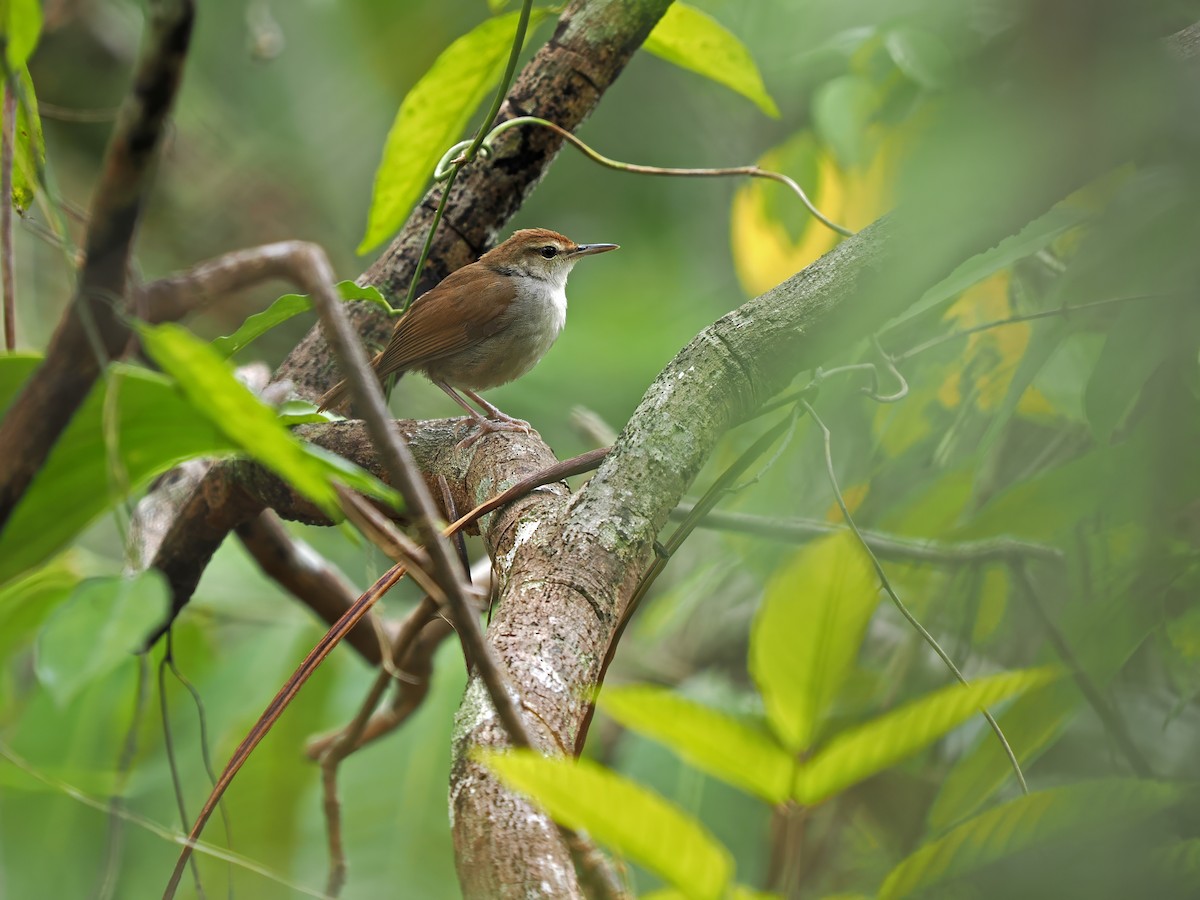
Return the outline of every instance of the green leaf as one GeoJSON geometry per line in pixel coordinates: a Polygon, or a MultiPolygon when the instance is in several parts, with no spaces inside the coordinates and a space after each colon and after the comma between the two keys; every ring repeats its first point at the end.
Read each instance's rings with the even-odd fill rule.
{"type": "MultiPolygon", "coordinates": [[[[782,900],[782,895],[773,893],[758,891],[742,885],[734,885],[728,896],[729,900],[782,900]]],[[[674,888],[662,888],[642,895],[640,900],[687,900],[688,895],[674,888]]],[[[853,900],[870,900],[864,897],[857,898],[853,900]]]]}
{"type": "Polygon", "coordinates": [[[791,752],[810,748],[849,669],[853,665],[867,625],[878,602],[878,584],[867,557],[851,535],[843,533],[809,544],[771,578],[752,628],[750,643],[750,669],[764,699],[768,719],[777,735],[791,752]]]}
{"type": "MultiPolygon", "coordinates": [[[[958,760],[946,776],[929,812],[928,823],[930,830],[939,832],[970,815],[987,802],[1012,776],[1011,764],[1001,746],[989,730],[981,733],[975,747],[958,760]]],[[[1029,692],[1020,697],[996,719],[999,723],[1015,754],[1023,766],[1027,766],[1052,744],[1079,706],[1080,697],[1072,682],[1060,681],[1029,692]]]]}
{"type": "Polygon", "coordinates": [[[902,25],[888,31],[884,38],[884,45],[895,64],[905,76],[927,90],[940,90],[954,83],[954,58],[944,43],[932,33],[910,26],[902,25]]]}
{"type": "MultiPolygon", "coordinates": [[[[458,140],[481,101],[498,82],[504,70],[515,35],[519,11],[488,20],[451,44],[404,98],[387,138],[376,176],[366,230],[357,252],[366,253],[397,231],[426,186],[443,154],[458,140]]],[[[530,15],[530,31],[549,13],[535,8],[530,15]]]]}
{"type": "MultiPolygon", "coordinates": [[[[142,369],[120,364],[110,367],[107,382],[99,381],[72,419],[0,535],[0,584],[49,558],[123,496],[185,459],[234,451],[235,445],[193,410],[166,377],[142,369]],[[105,412],[105,397],[112,390],[115,401],[110,418],[105,412]]],[[[17,354],[0,357],[0,410],[6,409],[20,387],[41,360],[34,355],[17,354]]]]}
{"type": "MultiPolygon", "coordinates": [[[[176,382],[195,410],[203,415],[240,449],[286,480],[333,519],[338,509],[334,480],[346,481],[349,462],[333,463],[333,455],[300,441],[280,423],[274,412],[235,378],[231,369],[215,350],[180,326],[169,323],[157,326],[140,325],[139,329],[146,351],[176,382]]],[[[395,493],[364,472],[358,478],[358,485],[370,487],[373,496],[395,500],[395,493]]]]}
{"type": "Polygon", "coordinates": [[[753,102],[769,117],[778,118],[780,114],[776,104],[767,91],[752,57],[742,42],[710,16],[685,4],[677,2],[672,4],[644,42],[645,49],[664,60],[710,79],[740,94],[753,102]]]}
{"type": "Polygon", "coordinates": [[[912,896],[936,884],[971,872],[1030,847],[1070,836],[1081,831],[1129,827],[1178,801],[1180,792],[1174,786],[1152,781],[1114,778],[1081,783],[1020,797],[973,818],[909,856],[891,871],[878,894],[879,900],[912,896]]]}
{"type": "Polygon", "coordinates": [[[108,673],[140,649],[148,633],[165,619],[169,604],[166,579],[161,572],[150,568],[133,578],[113,577],[88,579],[79,585],[65,604],[56,609],[39,634],[35,667],[38,677],[60,705],[65,705],[84,687],[108,673]]]}
{"type": "Polygon", "coordinates": [[[7,67],[10,71],[18,71],[24,68],[30,56],[37,45],[43,22],[41,3],[37,0],[4,0],[0,5],[3,17],[0,21],[0,38],[4,42],[7,67]]]}
{"type": "Polygon", "coordinates": [[[1016,411],[1022,397],[1034,381],[1037,375],[1072,329],[1072,325],[1069,321],[1059,320],[1042,328],[1034,330],[1008,386],[1003,400],[993,413],[986,431],[976,445],[976,452],[987,452],[1004,432],[1016,411]]]}
{"type": "Polygon", "coordinates": [[[1107,444],[1140,395],[1146,383],[1164,362],[1164,348],[1169,346],[1172,332],[1181,325],[1171,316],[1155,315],[1134,303],[1122,310],[1110,329],[1084,394],[1084,409],[1094,437],[1099,444],[1107,444]]]}
{"type": "Polygon", "coordinates": [[[43,182],[45,155],[45,145],[36,96],[29,72],[25,65],[14,71],[18,72],[16,85],[18,100],[15,133],[11,202],[16,210],[22,213],[33,203],[36,187],[43,182]]]}
{"type": "MultiPolygon", "coordinates": [[[[265,311],[251,315],[233,334],[216,338],[211,344],[222,356],[229,357],[274,327],[312,308],[310,296],[291,293],[277,298],[265,311]]],[[[397,312],[374,286],[361,286],[352,281],[342,281],[336,286],[343,300],[363,300],[378,304],[391,315],[397,312]]]]}
{"type": "Polygon", "coordinates": [[[507,785],[530,796],[557,821],[570,828],[586,830],[592,838],[649,869],[682,891],[688,898],[722,898],[733,872],[733,859],[727,850],[699,823],[667,801],[639,785],[589,761],[544,757],[532,751],[514,751],[502,754],[481,754],[481,761],[507,785]]]}
{"type": "Polygon", "coordinates": [[[801,765],[797,778],[795,798],[801,803],[814,804],[895,764],[918,750],[927,746],[988,706],[1008,697],[1048,683],[1060,675],[1055,669],[1042,668],[1000,674],[975,681],[966,686],[956,683],[861,725],[839,733],[826,743],[810,761],[801,765]]]}
{"type": "Polygon", "coordinates": [[[878,96],[872,83],[861,76],[848,75],[829,80],[814,93],[812,109],[813,125],[823,142],[831,149],[841,165],[849,167],[861,165],[867,161],[866,132],[868,124],[878,105],[878,96]]]}
{"type": "Polygon", "coordinates": [[[1080,207],[1064,203],[1053,208],[992,248],[965,260],[946,277],[928,290],[894,325],[906,321],[935,307],[948,303],[968,288],[1001,270],[1042,250],[1061,234],[1087,220],[1092,214],[1080,207]]]}
{"type": "Polygon", "coordinates": [[[79,567],[73,558],[65,554],[45,566],[27,574],[0,589],[0,669],[14,650],[31,639],[47,615],[68,598],[80,579],[79,567]]]}
{"type": "Polygon", "coordinates": [[[790,796],[794,765],[792,757],[770,734],[723,713],[688,700],[669,690],[646,685],[605,688],[599,698],[600,708],[625,727],[664,743],[697,768],[738,787],[745,789],[774,804],[782,802],[790,796]]]}

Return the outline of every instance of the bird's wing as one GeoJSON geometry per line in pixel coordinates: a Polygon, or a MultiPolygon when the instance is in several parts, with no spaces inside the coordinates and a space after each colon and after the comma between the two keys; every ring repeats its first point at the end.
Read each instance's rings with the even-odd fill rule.
{"type": "Polygon", "coordinates": [[[414,369],[462,351],[502,329],[515,292],[508,277],[498,274],[483,276],[477,270],[458,278],[461,268],[415,301],[408,311],[399,321],[387,346],[373,361],[373,366],[381,380],[392,374],[414,369]]]}

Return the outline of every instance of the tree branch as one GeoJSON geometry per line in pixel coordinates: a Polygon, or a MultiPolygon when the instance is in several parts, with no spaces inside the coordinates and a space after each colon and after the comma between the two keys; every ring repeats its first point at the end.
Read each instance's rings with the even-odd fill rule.
{"type": "Polygon", "coordinates": [[[75,295],[52,339],[45,359],[22,389],[0,424],[0,527],[1,531],[60,435],[110,359],[123,355],[131,334],[122,306],[127,293],[129,261],[134,236],[149,189],[159,142],[180,81],[193,23],[192,0],[162,0],[152,5],[147,32],[132,87],[123,104],[104,159],[103,173],[91,207],[84,264],[75,295]]]}

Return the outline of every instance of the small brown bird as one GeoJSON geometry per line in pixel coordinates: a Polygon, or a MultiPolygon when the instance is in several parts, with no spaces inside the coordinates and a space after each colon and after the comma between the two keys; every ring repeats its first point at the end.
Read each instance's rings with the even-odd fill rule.
{"type": "MultiPolygon", "coordinates": [[[[372,366],[382,385],[391,376],[420,370],[477,420],[482,430],[469,440],[497,430],[531,431],[529,423],[509,417],[476,393],[512,381],[531,370],[555,341],[565,324],[567,304],[565,289],[568,275],[579,258],[619,248],[611,243],[578,245],[558,232],[537,228],[520,230],[476,261],[450,274],[434,288],[417,298],[397,323],[386,348],[372,360],[372,366]],[[460,391],[488,412],[486,420],[466,402],[460,391]]],[[[320,409],[344,411],[349,399],[346,383],[342,380],[320,399],[320,409]]]]}

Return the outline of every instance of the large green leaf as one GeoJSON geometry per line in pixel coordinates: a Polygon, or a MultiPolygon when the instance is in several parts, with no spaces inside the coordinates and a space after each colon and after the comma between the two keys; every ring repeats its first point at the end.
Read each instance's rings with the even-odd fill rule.
{"type": "MultiPolygon", "coordinates": [[[[106,380],[97,384],[61,436],[0,536],[0,584],[50,557],[126,493],[186,458],[232,452],[234,444],[194,411],[166,377],[122,364],[111,367],[106,380]],[[105,398],[108,391],[113,392],[112,419],[105,416],[105,398]]],[[[4,410],[40,361],[36,356],[23,354],[0,357],[0,410],[4,410]]]]}
{"type": "Polygon", "coordinates": [[[338,507],[334,482],[352,476],[356,487],[370,489],[374,496],[395,501],[395,493],[361,470],[327,452],[300,441],[280,422],[274,411],[237,380],[229,366],[212,347],[178,325],[168,323],[157,326],[141,326],[139,330],[147,352],[176,382],[195,410],[206,418],[236,446],[290,483],[301,493],[332,517],[336,517],[338,507]]]}
{"type": "Polygon", "coordinates": [[[790,796],[794,767],[792,756],[766,731],[684,698],[670,690],[647,685],[606,688],[599,696],[599,706],[625,727],[666,744],[694,766],[729,783],[745,789],[774,804],[782,802],[790,796]]]}
{"type": "Polygon", "coordinates": [[[71,554],[63,554],[50,563],[23,576],[0,588],[0,668],[3,667],[13,650],[30,640],[46,616],[68,598],[81,577],[78,564],[71,554]]]}
{"type": "Polygon", "coordinates": [[[656,873],[682,891],[688,898],[722,898],[732,875],[733,862],[729,853],[703,826],[664,799],[637,784],[587,760],[544,757],[532,751],[515,751],[503,754],[488,754],[481,760],[508,785],[530,796],[558,822],[570,828],[585,830],[594,839],[656,873]]]}
{"type": "MultiPolygon", "coordinates": [[[[954,765],[944,779],[928,815],[928,824],[931,831],[940,832],[973,813],[987,802],[1012,776],[1011,765],[1002,747],[988,730],[980,734],[977,744],[954,765]]],[[[1026,766],[1040,755],[1060,733],[1082,701],[1072,681],[1062,680],[1024,694],[996,718],[1018,759],[1026,766]]]]}
{"type": "Polygon", "coordinates": [[[936,884],[967,874],[1025,849],[1084,831],[1129,827],[1178,801],[1179,793],[1175,786],[1146,780],[1108,779],[1081,783],[1023,796],[971,819],[908,857],[890,872],[878,894],[879,900],[912,896],[936,884]]]}
{"type": "Polygon", "coordinates": [[[1028,224],[1017,233],[1003,240],[995,246],[962,262],[945,278],[930,288],[914,305],[904,312],[896,324],[906,321],[931,309],[948,303],[968,288],[1001,270],[1042,250],[1065,231],[1086,221],[1091,216],[1088,211],[1078,206],[1062,203],[1028,224]]]}
{"type": "MultiPolygon", "coordinates": [[[[514,12],[487,20],[446,48],[404,98],[388,135],[376,176],[365,234],[357,250],[363,254],[391,236],[400,226],[423,191],[441,157],[462,134],[477,107],[502,76],[515,34],[519,13],[514,12]]],[[[534,9],[530,17],[530,30],[547,15],[547,11],[534,9]]]]}
{"type": "Polygon", "coordinates": [[[735,91],[753,102],[768,116],[779,118],[778,107],[767,91],[752,57],[741,41],[709,15],[685,4],[677,2],[672,4],[644,42],[644,48],[660,58],[706,77],[735,91]]]}
{"type": "Polygon", "coordinates": [[[988,706],[1013,695],[1045,684],[1059,676],[1055,669],[1042,668],[1000,674],[975,681],[968,685],[954,684],[859,726],[844,731],[833,737],[798,771],[795,798],[805,804],[817,803],[860,781],[889,767],[936,740],[988,706]]]}
{"type": "Polygon", "coordinates": [[[842,533],[813,543],[796,554],[770,581],[752,629],[750,644],[750,670],[764,698],[768,718],[777,735],[791,752],[808,749],[816,739],[819,728],[857,654],[869,620],[878,602],[879,585],[864,551],[850,534],[842,533]]]}
{"type": "Polygon", "coordinates": [[[868,123],[879,106],[879,96],[872,82],[859,75],[845,75],[826,82],[813,94],[812,115],[814,127],[824,143],[831,148],[839,163],[847,167],[858,166],[866,163],[868,155],[866,139],[868,123]]]}
{"type": "Polygon", "coordinates": [[[931,32],[908,25],[900,25],[889,30],[884,37],[884,46],[899,70],[911,80],[927,90],[942,90],[955,82],[955,60],[950,51],[938,36],[931,32]]]}
{"type": "MultiPolygon", "coordinates": [[[[277,298],[265,311],[250,315],[233,334],[216,338],[211,344],[223,356],[229,357],[274,327],[310,309],[313,305],[308,295],[290,293],[277,298]]],[[[337,286],[340,296],[345,300],[361,300],[373,302],[381,306],[390,314],[396,312],[374,286],[361,286],[352,281],[341,281],[337,286]]]]}
{"type": "Polygon", "coordinates": [[[105,675],[139,649],[150,631],[165,619],[168,609],[168,591],[165,575],[150,568],[131,579],[119,576],[89,579],[79,584],[67,602],[55,610],[39,633],[37,645],[36,670],[39,678],[60,705],[64,705],[92,681],[105,675]]]}

